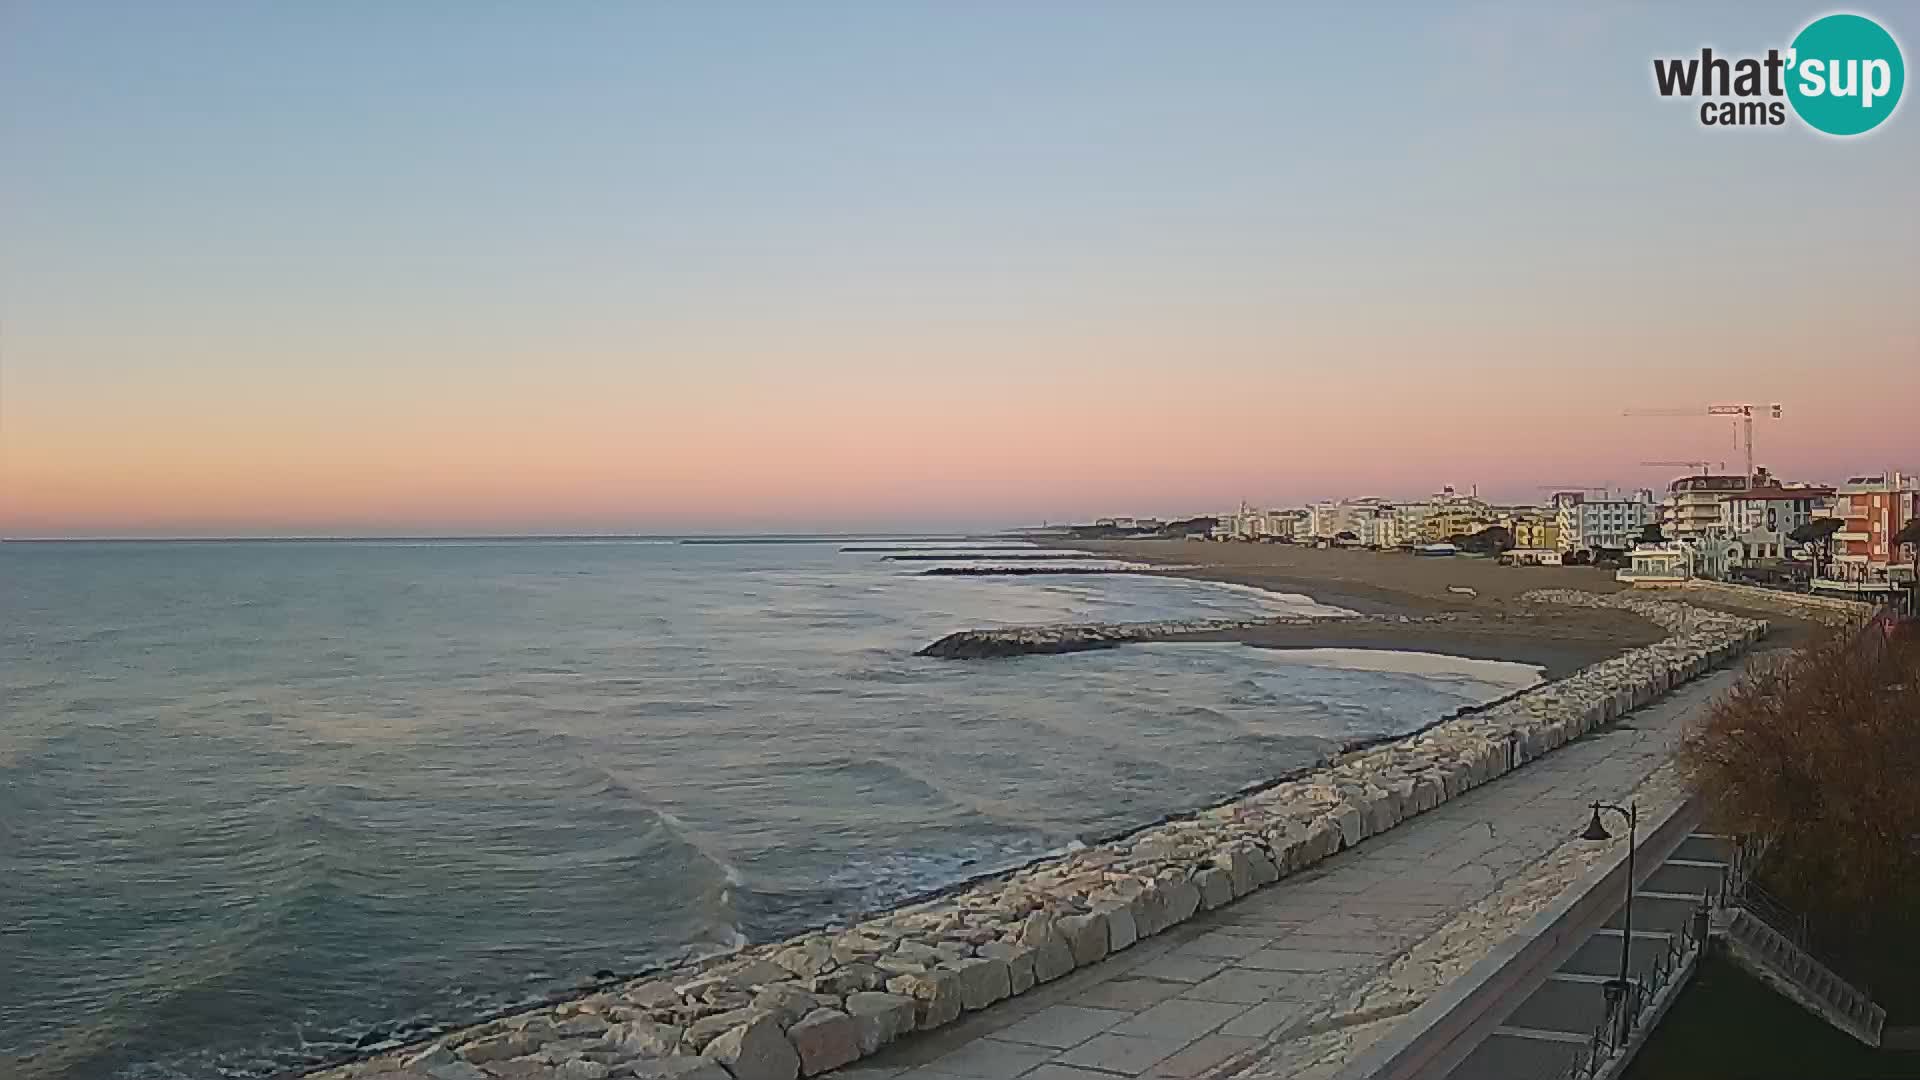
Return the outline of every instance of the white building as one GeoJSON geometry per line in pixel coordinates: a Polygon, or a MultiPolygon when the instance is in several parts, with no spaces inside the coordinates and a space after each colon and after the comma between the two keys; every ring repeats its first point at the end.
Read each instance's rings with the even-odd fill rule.
{"type": "Polygon", "coordinates": [[[1789,534],[1807,524],[1832,505],[1834,489],[1822,487],[1765,485],[1722,497],[1718,533],[1740,542],[1745,563],[1790,558],[1793,545],[1789,534]]]}
{"type": "Polygon", "coordinates": [[[1721,529],[1721,507],[1727,497],[1747,491],[1752,485],[1750,478],[1736,475],[1708,474],[1678,478],[1669,485],[1669,493],[1662,502],[1660,521],[1665,536],[1670,539],[1686,539],[1714,534],[1721,529]]]}
{"type": "Polygon", "coordinates": [[[1219,515],[1213,533],[1214,539],[1247,541],[1292,540],[1298,534],[1301,515],[1295,510],[1264,510],[1251,507],[1243,503],[1238,511],[1219,515]]]}
{"type": "Polygon", "coordinates": [[[1351,533],[1359,544],[1383,547],[1393,547],[1412,539],[1418,534],[1409,531],[1400,507],[1372,497],[1360,499],[1318,503],[1309,508],[1309,534],[1316,539],[1334,540],[1342,533],[1351,533]]]}
{"type": "Polygon", "coordinates": [[[1630,565],[1616,573],[1617,580],[1637,585],[1667,585],[1681,583],[1694,576],[1696,554],[1692,545],[1673,542],[1656,544],[1645,544],[1634,548],[1629,554],[1630,565]]]}
{"type": "Polygon", "coordinates": [[[1646,524],[1659,520],[1659,509],[1649,489],[1630,492],[1597,490],[1556,492],[1551,499],[1559,537],[1558,541],[1561,551],[1594,550],[1601,548],[1624,550],[1632,547],[1646,524]]]}

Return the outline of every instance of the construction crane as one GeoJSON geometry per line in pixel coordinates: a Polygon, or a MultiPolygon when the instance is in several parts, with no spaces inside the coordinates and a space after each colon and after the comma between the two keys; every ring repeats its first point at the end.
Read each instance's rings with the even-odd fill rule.
{"type": "MultiPolygon", "coordinates": [[[[1668,416],[1672,417],[1727,416],[1737,418],[1736,436],[1745,451],[1745,483],[1751,484],[1754,476],[1753,421],[1757,410],[1763,410],[1762,406],[1749,403],[1710,405],[1700,408],[1660,409],[1626,409],[1623,416],[1668,416]]],[[[1765,411],[1759,414],[1776,420],[1782,418],[1783,408],[1778,402],[1764,407],[1765,411]]]]}
{"type": "Polygon", "coordinates": [[[1709,467],[1725,469],[1725,462],[1701,461],[1643,461],[1638,464],[1643,467],[1686,467],[1700,470],[1702,475],[1706,475],[1709,467]]]}

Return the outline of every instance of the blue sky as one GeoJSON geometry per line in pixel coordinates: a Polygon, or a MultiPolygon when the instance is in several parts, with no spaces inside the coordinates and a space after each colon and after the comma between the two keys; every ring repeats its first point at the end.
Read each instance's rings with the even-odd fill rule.
{"type": "MultiPolygon", "coordinates": [[[[0,474],[13,476],[0,524],[20,528],[435,526],[673,527],[727,524],[741,504],[765,509],[750,522],[997,520],[1313,497],[1356,487],[1522,486],[1585,468],[1604,480],[1650,483],[1612,443],[1641,438],[1666,457],[1724,443],[1720,430],[1601,429],[1624,406],[1726,398],[1790,400],[1802,422],[1776,435],[1780,466],[1823,474],[1912,449],[1887,399],[1917,396],[1920,147],[1911,102],[1874,135],[1841,143],[1798,129],[1709,130],[1650,86],[1653,56],[1765,52],[1824,9],[1792,4],[1586,5],[942,4],[10,3],[0,6],[0,313],[5,319],[0,474]],[[1238,445],[1107,469],[1067,464],[1065,448],[1107,430],[1229,422],[1238,445]],[[972,436],[1025,451],[949,471],[941,449],[972,436]],[[1838,357],[1880,388],[1858,433],[1859,393],[1815,374],[1838,357]],[[1608,394],[1525,376],[1541,368],[1607,372],[1608,394]],[[843,433],[864,428],[906,464],[860,477],[873,456],[843,433]],[[1343,428],[1329,416],[1392,432],[1314,459],[1343,428]],[[1022,387],[1020,404],[953,384],[955,374],[1022,387]],[[703,434],[741,450],[668,460],[703,434]],[[783,497],[809,478],[834,477],[816,500],[783,497]]],[[[1912,8],[1873,11],[1905,42],[1920,40],[1912,8]]]]}

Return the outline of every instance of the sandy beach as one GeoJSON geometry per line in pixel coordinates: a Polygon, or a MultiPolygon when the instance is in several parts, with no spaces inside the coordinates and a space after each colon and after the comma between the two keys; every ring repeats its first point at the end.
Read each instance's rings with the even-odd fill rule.
{"type": "Polygon", "coordinates": [[[1431,558],[1402,553],[1312,548],[1296,545],[1141,540],[1135,541],[1062,541],[1058,546],[1178,567],[1164,573],[1308,595],[1321,602],[1368,614],[1447,615],[1451,620],[1441,623],[1261,627],[1203,636],[1199,640],[1235,640],[1272,648],[1361,648],[1424,651],[1471,658],[1506,660],[1540,665],[1554,678],[1665,636],[1655,625],[1623,611],[1522,604],[1517,597],[1531,589],[1562,588],[1611,593],[1621,588],[1610,572],[1586,567],[1511,567],[1490,559],[1461,557],[1431,558]],[[1473,595],[1449,591],[1455,587],[1473,589],[1473,595]]]}

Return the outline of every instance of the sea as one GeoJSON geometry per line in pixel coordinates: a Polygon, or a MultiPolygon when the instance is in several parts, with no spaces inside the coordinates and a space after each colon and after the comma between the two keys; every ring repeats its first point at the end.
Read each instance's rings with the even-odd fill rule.
{"type": "Polygon", "coordinates": [[[1539,680],[1533,666],[1400,653],[1170,643],[986,661],[920,659],[914,652],[952,630],[1003,625],[1338,613],[1304,596],[1151,575],[925,576],[940,561],[889,559],[900,553],[1020,557],[1006,541],[885,537],[0,543],[0,1075],[21,1080],[174,1080],[275,1076],[576,988],[602,972],[626,973],[796,933],[1220,801],[1251,784],[1309,766],[1346,741],[1405,732],[1539,680]]]}

